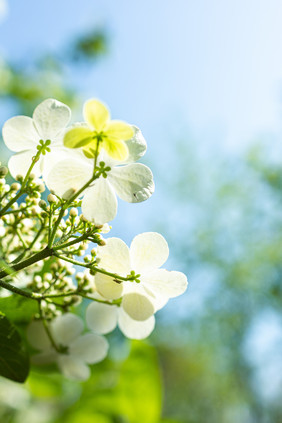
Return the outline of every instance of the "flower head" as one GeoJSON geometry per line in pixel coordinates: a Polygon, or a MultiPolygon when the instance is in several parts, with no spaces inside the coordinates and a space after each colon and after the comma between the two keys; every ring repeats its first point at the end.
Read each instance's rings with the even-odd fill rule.
{"type": "Polygon", "coordinates": [[[134,133],[132,126],[122,121],[116,120],[110,120],[110,113],[108,109],[103,103],[96,99],[92,99],[87,101],[84,105],[83,113],[86,124],[74,125],[70,130],[66,132],[64,139],[64,146],[71,148],[77,148],[82,147],[85,155],[89,158],[94,158],[102,147],[106,151],[111,158],[122,161],[126,159],[128,155],[128,150],[125,141],[133,137],[134,133]]]}
{"type": "Polygon", "coordinates": [[[99,267],[109,272],[117,274],[121,276],[128,276],[133,272],[138,276],[135,281],[127,281],[118,283],[110,276],[97,272],[95,276],[95,285],[98,293],[107,299],[112,300],[122,297],[121,307],[126,314],[132,319],[139,322],[148,320],[154,313],[165,305],[169,299],[180,295],[187,289],[187,278],[183,273],[176,271],[169,271],[159,268],[164,264],[168,257],[169,251],[168,246],[165,240],[160,234],[152,232],[148,232],[139,235],[134,238],[129,249],[125,243],[118,238],[108,238],[105,246],[97,248],[97,256],[99,259],[99,267]]]}
{"type": "Polygon", "coordinates": [[[50,140],[51,153],[49,154],[47,161],[43,155],[33,168],[33,172],[38,176],[45,171],[49,171],[51,166],[55,164],[57,160],[62,158],[62,153],[66,153],[66,149],[64,148],[62,143],[64,131],[66,126],[69,122],[71,116],[71,112],[68,106],[54,99],[46,99],[35,108],[32,118],[25,116],[16,116],[11,118],[4,124],[2,133],[4,142],[9,149],[17,153],[10,158],[8,166],[12,176],[25,175],[31,163],[32,157],[36,155],[39,142],[50,140]]]}
{"type": "MultiPolygon", "coordinates": [[[[130,202],[142,202],[151,196],[154,190],[153,176],[151,170],[145,165],[138,163],[132,163],[143,155],[146,149],[146,144],[141,132],[138,128],[134,127],[134,137],[130,140],[126,142],[129,154],[125,162],[121,162],[113,160],[106,154],[102,152],[97,161],[104,160],[105,166],[110,168],[105,177],[101,176],[92,183],[90,187],[85,190],[82,202],[82,212],[85,218],[98,224],[103,224],[112,220],[116,216],[117,210],[117,203],[116,194],[125,201],[130,202]]],[[[54,191],[58,195],[65,198],[68,192],[75,193],[89,181],[93,173],[93,159],[86,158],[83,154],[78,153],[75,157],[57,163],[48,175],[46,182],[49,189],[54,191]]]]}
{"type": "Polygon", "coordinates": [[[84,324],[81,318],[71,313],[67,313],[57,317],[49,324],[49,329],[55,342],[62,350],[60,353],[56,351],[46,333],[43,326],[42,322],[38,321],[33,322],[28,326],[27,337],[30,345],[41,352],[33,356],[32,360],[34,364],[42,364],[56,362],[61,372],[68,378],[78,380],[85,380],[89,378],[90,374],[90,370],[87,364],[93,364],[101,361],[106,357],[108,349],[108,341],[102,336],[91,333],[82,334],[84,324]]]}

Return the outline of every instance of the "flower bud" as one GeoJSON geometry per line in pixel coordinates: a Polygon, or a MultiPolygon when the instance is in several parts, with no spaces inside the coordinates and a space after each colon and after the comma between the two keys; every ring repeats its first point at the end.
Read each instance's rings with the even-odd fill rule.
{"type": "Polygon", "coordinates": [[[40,200],[38,204],[40,208],[45,209],[47,205],[45,201],[44,200],[40,200]]]}
{"type": "Polygon", "coordinates": [[[84,216],[82,213],[80,216],[80,220],[84,222],[88,222],[88,221],[84,216]]]}
{"type": "Polygon", "coordinates": [[[69,213],[71,217],[75,217],[78,216],[78,210],[75,208],[71,208],[70,212],[69,213]]]}
{"type": "Polygon", "coordinates": [[[51,203],[55,203],[57,201],[55,196],[53,194],[49,194],[47,198],[48,202],[51,203]]]}
{"type": "Polygon", "coordinates": [[[86,255],[85,257],[84,255],[84,262],[87,263],[91,262],[91,256],[90,255],[86,255]]]}
{"type": "Polygon", "coordinates": [[[8,171],[7,167],[3,166],[1,166],[0,169],[0,177],[5,177],[7,175],[8,171]]]}
{"type": "Polygon", "coordinates": [[[13,191],[18,191],[20,188],[20,184],[18,183],[12,183],[10,189],[13,191]]]}
{"type": "Polygon", "coordinates": [[[41,193],[43,193],[45,191],[45,187],[44,184],[40,184],[38,187],[38,191],[41,193]]]}
{"type": "Polygon", "coordinates": [[[106,241],[103,239],[101,238],[97,240],[97,244],[100,246],[105,246],[106,245],[106,241]]]}
{"type": "Polygon", "coordinates": [[[76,190],[73,188],[71,188],[65,192],[62,197],[64,200],[68,200],[75,194],[76,190]]]}

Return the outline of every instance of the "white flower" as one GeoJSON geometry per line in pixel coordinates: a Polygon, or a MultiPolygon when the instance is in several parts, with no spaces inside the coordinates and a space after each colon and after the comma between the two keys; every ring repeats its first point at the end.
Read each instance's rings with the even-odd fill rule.
{"type": "Polygon", "coordinates": [[[41,321],[35,321],[30,324],[27,331],[27,337],[30,344],[36,349],[42,352],[33,356],[32,360],[34,364],[43,364],[56,362],[61,372],[68,378],[82,381],[88,379],[90,375],[90,370],[87,364],[93,364],[101,361],[106,357],[108,349],[108,341],[102,336],[91,333],[81,334],[84,326],[82,319],[72,313],[67,313],[56,318],[50,323],[49,328],[53,338],[57,345],[67,347],[66,353],[58,353],[53,347],[41,321]]]}
{"type": "MultiPolygon", "coordinates": [[[[112,220],[116,216],[117,210],[117,201],[116,194],[124,201],[135,203],[144,201],[151,196],[154,190],[153,176],[151,170],[146,166],[142,164],[133,162],[139,159],[144,153],[146,149],[146,144],[141,132],[138,128],[134,127],[135,135],[132,139],[126,142],[129,154],[126,161],[120,162],[112,159],[103,152],[98,158],[98,163],[103,160],[111,169],[107,174],[107,179],[101,176],[88,188],[83,192],[82,208],[82,212],[85,218],[98,224],[103,224],[112,220]]],[[[94,160],[86,158],[83,153],[78,151],[76,157],[62,161],[56,164],[49,174],[46,181],[48,188],[61,197],[66,198],[69,192],[73,193],[77,191],[92,178],[93,172],[94,160]]]]}
{"type": "Polygon", "coordinates": [[[51,153],[47,153],[46,156],[42,156],[35,165],[32,171],[36,176],[40,176],[44,172],[48,172],[53,165],[62,158],[62,153],[68,153],[68,149],[63,146],[63,138],[66,125],[70,122],[71,112],[68,106],[54,99],[46,99],[35,108],[32,118],[25,116],[15,116],[5,122],[2,133],[4,142],[9,149],[17,153],[10,158],[8,165],[10,171],[13,177],[20,175],[25,175],[31,164],[32,158],[37,152],[36,146],[38,145],[40,140],[46,141],[51,140],[51,153]]]}
{"type": "Polygon", "coordinates": [[[147,320],[141,321],[137,321],[133,319],[120,307],[113,305],[109,305],[97,302],[93,302],[88,307],[86,311],[86,319],[88,327],[96,333],[101,334],[106,334],[111,332],[118,326],[121,331],[127,338],[134,339],[143,339],[149,336],[155,327],[155,317],[151,315],[147,320]]]}
{"type": "Polygon", "coordinates": [[[155,312],[164,306],[169,299],[180,295],[186,290],[187,284],[187,278],[183,273],[176,271],[169,271],[158,268],[163,265],[167,259],[169,254],[168,244],[160,234],[152,232],[148,232],[139,235],[134,238],[129,249],[125,243],[118,238],[108,238],[105,246],[97,248],[97,256],[100,260],[99,267],[111,273],[115,273],[121,276],[128,276],[133,270],[136,274],[140,274],[139,283],[130,281],[118,283],[111,277],[98,272],[95,274],[95,285],[98,293],[107,299],[112,300],[122,297],[121,307],[126,312],[128,316],[137,321],[145,321],[151,317],[155,312]]]}

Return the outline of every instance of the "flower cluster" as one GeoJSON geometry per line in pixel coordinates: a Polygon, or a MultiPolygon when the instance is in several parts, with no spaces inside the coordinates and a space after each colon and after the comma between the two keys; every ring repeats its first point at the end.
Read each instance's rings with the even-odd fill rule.
{"type": "Polygon", "coordinates": [[[117,214],[117,197],[129,203],[141,202],[149,198],[154,190],[153,174],[148,167],[136,162],[146,153],[146,142],[139,128],[119,120],[111,120],[108,108],[98,100],[92,99],[85,103],[83,111],[85,121],[68,126],[71,116],[69,107],[55,99],[47,99],[37,106],[32,117],[18,116],[9,119],[3,126],[3,140],[7,147],[15,153],[8,162],[9,171],[17,182],[7,183],[8,169],[0,164],[0,264],[0,287],[14,295],[20,295],[38,303],[38,312],[34,313],[27,330],[27,338],[31,346],[39,352],[32,357],[35,364],[55,362],[66,377],[82,380],[89,378],[89,365],[104,360],[108,350],[108,342],[104,336],[118,327],[129,339],[142,339],[150,335],[155,325],[155,313],[163,307],[169,299],[181,295],[187,288],[187,279],[183,273],[162,268],[168,257],[169,251],[167,243],[160,234],[151,231],[135,236],[129,248],[120,238],[102,237],[110,231],[109,224],[117,214]],[[85,318],[86,330],[82,319],[73,314],[74,308],[82,301],[88,301],[85,318]],[[49,195],[45,193],[45,186],[50,190],[49,195]]]}

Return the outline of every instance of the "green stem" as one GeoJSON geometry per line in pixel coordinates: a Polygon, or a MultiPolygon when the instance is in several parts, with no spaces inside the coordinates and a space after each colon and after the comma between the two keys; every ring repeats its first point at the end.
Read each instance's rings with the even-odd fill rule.
{"type": "Polygon", "coordinates": [[[11,206],[13,204],[20,198],[20,196],[24,194],[24,189],[31,173],[33,168],[40,157],[40,156],[42,152],[42,148],[40,148],[34,157],[33,156],[32,162],[23,181],[21,188],[16,196],[10,200],[7,204],[0,212],[0,216],[3,216],[6,212],[11,206]]]}
{"type": "Polygon", "coordinates": [[[15,231],[17,232],[16,233],[22,243],[23,247],[26,249],[28,248],[21,234],[19,229],[15,231]]]}
{"type": "MultiPolygon", "coordinates": [[[[9,268],[13,271],[16,272],[25,268],[35,263],[53,255],[54,253],[53,249],[47,247],[43,250],[42,250],[34,255],[19,263],[15,264],[9,268]]],[[[2,271],[0,271],[0,280],[2,279],[10,273],[2,269],[2,271]]]]}
{"type": "MultiPolygon", "coordinates": [[[[53,229],[50,234],[48,243],[48,247],[51,248],[53,244],[56,234],[57,230],[62,219],[64,215],[65,209],[63,206],[60,211],[59,215],[54,225],[53,229]]],[[[50,211],[50,217],[51,215],[51,209],[50,211]]]]}
{"type": "Polygon", "coordinates": [[[85,240],[89,237],[90,233],[85,233],[85,234],[77,238],[64,244],[56,245],[55,245],[52,247],[54,251],[60,250],[75,244],[85,240]]]}
{"type": "Polygon", "coordinates": [[[25,297],[31,299],[36,300],[40,299],[41,295],[42,294],[39,294],[23,290],[12,285],[2,280],[0,280],[0,287],[1,287],[14,293],[25,297]]]}
{"type": "Polygon", "coordinates": [[[119,305],[120,300],[116,300],[112,302],[107,301],[94,298],[91,297],[85,294],[81,293],[81,291],[77,290],[73,291],[70,291],[65,293],[55,294],[42,295],[41,299],[47,299],[64,297],[71,296],[80,296],[86,299],[109,305],[119,305]]]}
{"type": "Polygon", "coordinates": [[[27,207],[20,209],[21,208],[14,210],[10,210],[6,212],[5,211],[5,215],[12,214],[16,214],[20,212],[24,212],[24,211],[28,210],[28,207],[27,207]]]}
{"type": "Polygon", "coordinates": [[[95,267],[90,263],[85,263],[63,256],[59,255],[61,254],[54,253],[55,256],[63,260],[71,263],[85,268],[90,268],[90,269],[95,271],[96,272],[101,273],[114,278],[114,279],[118,279],[122,281],[131,281],[133,280],[132,277],[123,277],[115,273],[113,273],[106,271],[106,270],[95,267]]]}
{"type": "Polygon", "coordinates": [[[38,231],[35,237],[29,246],[28,248],[30,251],[40,236],[44,228],[44,226],[42,223],[41,226],[38,231]]]}
{"type": "Polygon", "coordinates": [[[47,335],[54,349],[58,352],[60,352],[60,348],[57,345],[53,337],[46,321],[44,317],[41,305],[41,301],[38,302],[39,306],[39,312],[44,328],[47,335]]]}
{"type": "Polygon", "coordinates": [[[67,208],[82,192],[87,188],[88,188],[91,183],[96,179],[97,179],[97,176],[93,175],[93,177],[81,188],[64,204],[64,207],[67,208]]]}

